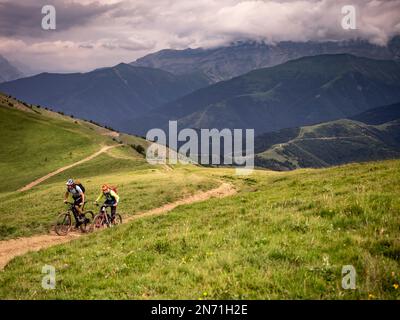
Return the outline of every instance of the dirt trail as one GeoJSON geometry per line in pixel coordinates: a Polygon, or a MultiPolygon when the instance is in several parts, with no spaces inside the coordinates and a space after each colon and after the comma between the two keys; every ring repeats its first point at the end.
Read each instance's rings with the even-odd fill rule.
{"type": "MultiPolygon", "coordinates": [[[[72,232],[66,236],[59,236],[52,232],[51,234],[41,235],[23,238],[12,239],[10,240],[0,241],[0,271],[4,268],[10,260],[17,256],[22,255],[30,251],[36,251],[56,245],[68,242],[74,239],[81,237],[83,234],[79,232],[72,232]]],[[[172,210],[180,205],[189,204],[206,200],[213,197],[217,197],[220,198],[232,195],[236,193],[236,189],[231,184],[223,183],[219,187],[207,191],[201,192],[185,198],[148,211],[136,214],[129,218],[125,219],[124,223],[145,217],[163,214],[172,210]]]]}
{"type": "Polygon", "coordinates": [[[21,191],[26,191],[30,189],[44,181],[58,174],[75,166],[79,165],[83,163],[91,160],[101,154],[109,150],[109,149],[121,146],[122,145],[115,145],[111,146],[106,146],[101,148],[100,150],[93,154],[85,158],[70,165],[62,167],[32,182],[17,191],[23,192],[21,191]]]}
{"type": "Polygon", "coordinates": [[[148,211],[141,213],[139,213],[126,219],[125,218],[126,222],[149,216],[158,215],[172,210],[178,206],[186,204],[189,204],[206,200],[213,197],[217,197],[220,198],[232,195],[236,193],[236,189],[230,184],[226,183],[222,183],[218,188],[213,189],[190,196],[185,198],[148,211]]]}

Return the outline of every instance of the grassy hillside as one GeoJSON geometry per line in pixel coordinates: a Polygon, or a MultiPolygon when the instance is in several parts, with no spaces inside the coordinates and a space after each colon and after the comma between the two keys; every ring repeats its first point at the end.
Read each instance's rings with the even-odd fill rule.
{"type": "Polygon", "coordinates": [[[167,215],[140,219],[117,228],[90,235],[69,244],[15,258],[0,275],[0,298],[48,299],[59,298],[85,299],[89,298],[112,299],[116,298],[143,299],[161,298],[242,299],[400,299],[399,291],[396,287],[400,280],[400,244],[398,239],[400,203],[400,189],[392,187],[400,184],[400,160],[358,164],[319,170],[301,170],[285,173],[258,171],[251,177],[234,178],[230,169],[194,169],[197,174],[229,181],[235,184],[241,191],[235,196],[223,199],[212,199],[201,203],[179,207],[167,215]],[[44,264],[55,265],[57,272],[57,286],[55,290],[46,291],[41,288],[41,269],[44,264]],[[345,290],[341,288],[342,266],[351,264],[357,269],[356,290],[345,290]]]}
{"type": "MultiPolygon", "coordinates": [[[[200,203],[180,206],[165,215],[141,218],[111,229],[87,235],[71,242],[15,258],[0,273],[0,299],[150,299],[154,298],[223,299],[400,299],[400,243],[398,237],[400,221],[400,161],[383,161],[314,170],[306,169],[282,173],[258,170],[251,176],[235,176],[233,168],[203,168],[195,166],[152,167],[131,145],[148,145],[141,138],[118,134],[92,124],[21,103],[1,95],[3,105],[0,110],[8,121],[3,121],[2,136],[18,139],[18,144],[1,144],[1,154],[10,157],[2,161],[2,176],[10,181],[11,187],[0,190],[0,240],[47,233],[58,212],[65,209],[62,199],[67,177],[80,178],[86,187],[89,209],[103,183],[117,185],[121,199],[119,210],[125,218],[195,193],[215,187],[222,181],[233,183],[238,191],[236,195],[222,199],[211,199],[200,203]],[[116,144],[121,142],[122,146],[110,150],[89,161],[65,171],[24,192],[16,191],[24,184],[61,166],[67,165],[107,144],[116,144]],[[56,266],[56,290],[47,291],[41,288],[42,267],[46,264],[56,266]],[[341,286],[342,277],[341,270],[343,265],[353,265],[357,271],[356,290],[344,290],[341,286]],[[46,134],[45,140],[39,133],[46,134]]],[[[327,132],[321,129],[301,132],[304,137],[327,132]]]]}
{"type": "Polygon", "coordinates": [[[27,106],[12,98],[0,94],[0,131],[3,141],[1,148],[2,157],[0,165],[0,173],[5,182],[0,187],[0,192],[14,191],[22,187],[27,183],[65,165],[73,163],[97,151],[104,145],[117,144],[108,136],[100,134],[101,128],[33,106],[27,106]]]}
{"type": "MultiPolygon", "coordinates": [[[[199,190],[211,188],[217,183],[205,177],[173,171],[168,171],[161,167],[154,168],[145,161],[144,156],[131,147],[141,145],[144,149],[148,146],[148,142],[138,137],[116,133],[90,123],[61,115],[44,109],[22,103],[6,96],[0,94],[0,132],[3,138],[0,151],[3,156],[0,165],[0,173],[4,182],[0,188],[0,240],[48,232],[58,213],[66,209],[62,202],[65,191],[65,182],[69,177],[79,178],[86,188],[88,201],[94,201],[100,190],[100,186],[105,183],[117,185],[122,198],[120,209],[126,216],[170,202],[199,190]],[[96,152],[104,145],[116,145],[121,142],[123,146],[109,150],[93,159],[78,166],[69,169],[43,182],[32,189],[24,192],[16,191],[26,184],[59,168],[73,163],[96,152]]],[[[87,209],[99,210],[89,203],[87,209]]]]}
{"type": "Polygon", "coordinates": [[[350,119],[354,120],[359,121],[364,123],[373,125],[377,125],[396,120],[400,118],[400,103],[396,103],[391,105],[378,107],[379,108],[374,108],[362,113],[355,116],[350,119]]]}
{"type": "Polygon", "coordinates": [[[282,130],[261,135],[255,138],[256,165],[276,170],[288,170],[309,167],[325,167],[353,162],[400,158],[400,103],[373,109],[349,119],[343,119],[314,125],[282,130]]]}

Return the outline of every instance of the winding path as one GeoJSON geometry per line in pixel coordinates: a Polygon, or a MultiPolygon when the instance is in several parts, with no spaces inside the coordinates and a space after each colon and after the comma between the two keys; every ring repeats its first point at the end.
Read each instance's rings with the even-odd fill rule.
{"type": "Polygon", "coordinates": [[[121,146],[120,143],[119,145],[105,146],[100,149],[100,150],[89,156],[72,164],[62,167],[38,179],[32,182],[18,190],[19,191],[21,192],[26,191],[30,189],[44,181],[58,174],[75,166],[79,165],[83,163],[91,160],[101,154],[109,150],[109,149],[121,146]]]}
{"type": "MultiPolygon", "coordinates": [[[[59,236],[52,232],[52,233],[43,235],[0,241],[0,271],[4,268],[10,260],[17,256],[22,255],[30,251],[36,251],[60,244],[65,243],[84,235],[79,232],[72,232],[66,236],[59,236]]],[[[201,192],[151,210],[136,214],[124,220],[124,223],[145,217],[159,215],[168,212],[181,205],[203,201],[213,197],[221,198],[235,194],[236,190],[231,184],[223,182],[219,187],[206,191],[201,192]]],[[[103,147],[97,154],[105,151],[103,147]]],[[[41,180],[35,184],[39,183],[44,180],[41,180]]],[[[111,147],[107,147],[107,150],[111,147]]],[[[92,155],[93,158],[96,155],[92,155]]]]}

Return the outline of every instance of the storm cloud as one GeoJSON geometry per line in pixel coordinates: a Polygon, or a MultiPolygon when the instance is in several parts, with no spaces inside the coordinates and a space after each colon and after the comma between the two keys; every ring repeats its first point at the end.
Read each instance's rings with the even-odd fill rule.
{"type": "Polygon", "coordinates": [[[66,31],[71,28],[83,26],[90,22],[94,18],[99,17],[115,8],[116,5],[101,4],[97,2],[87,4],[83,4],[76,2],[69,2],[61,0],[53,1],[44,0],[34,1],[17,1],[0,1],[0,36],[24,38],[31,37],[45,37],[50,34],[41,28],[41,21],[43,17],[41,10],[43,6],[50,4],[56,8],[57,14],[57,27],[56,31],[66,31]]]}
{"type": "Polygon", "coordinates": [[[366,39],[375,44],[385,45],[391,37],[400,33],[400,0],[278,0],[270,1],[254,0],[250,1],[230,0],[198,0],[194,1],[180,0],[129,0],[69,1],[65,0],[47,1],[20,0],[6,1],[0,0],[0,53],[29,65],[34,64],[39,69],[49,71],[83,71],[124,62],[130,62],[148,53],[167,48],[177,49],[225,45],[238,40],[252,39],[272,43],[284,40],[301,41],[313,40],[318,41],[359,38],[366,39]],[[57,11],[57,28],[54,32],[41,30],[41,7],[45,4],[53,4],[57,11]],[[342,15],[341,10],[344,5],[352,5],[356,8],[357,30],[344,30],[341,26],[342,15]]]}

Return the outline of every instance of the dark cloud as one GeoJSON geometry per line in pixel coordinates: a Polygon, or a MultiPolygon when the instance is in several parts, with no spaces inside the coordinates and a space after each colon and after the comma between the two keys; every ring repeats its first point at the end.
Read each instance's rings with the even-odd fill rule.
{"type": "Polygon", "coordinates": [[[130,62],[148,53],[167,48],[177,49],[221,46],[240,40],[256,40],[271,43],[282,41],[310,41],[343,40],[356,38],[365,39],[375,44],[385,45],[391,37],[400,33],[400,0],[205,0],[0,0],[0,53],[7,57],[19,60],[47,71],[83,71],[124,62],[130,62]],[[45,31],[41,29],[41,7],[47,4],[55,5],[57,12],[57,31],[45,31]],[[357,29],[349,31],[342,28],[341,23],[343,16],[341,10],[344,5],[354,5],[357,11],[357,29]]]}
{"type": "Polygon", "coordinates": [[[97,2],[86,4],[82,4],[75,2],[67,2],[60,0],[56,1],[42,0],[33,2],[25,1],[26,2],[6,1],[0,2],[0,36],[25,38],[30,37],[44,37],[51,34],[41,28],[41,21],[44,16],[41,12],[43,5],[53,5],[56,9],[56,28],[55,32],[63,32],[72,28],[86,25],[92,20],[109,12],[116,8],[119,4],[100,4],[97,2]]]}

